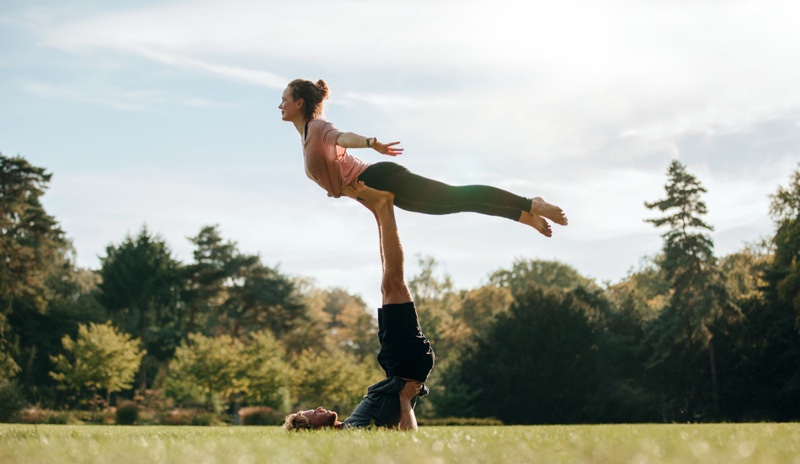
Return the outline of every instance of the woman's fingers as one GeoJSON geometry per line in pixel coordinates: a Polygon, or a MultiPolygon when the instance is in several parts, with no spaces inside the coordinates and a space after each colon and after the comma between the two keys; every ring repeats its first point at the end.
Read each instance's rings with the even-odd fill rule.
{"type": "Polygon", "coordinates": [[[390,156],[397,156],[403,153],[403,148],[394,146],[401,142],[397,141],[386,144],[379,142],[376,138],[372,143],[372,148],[382,154],[390,156]]]}

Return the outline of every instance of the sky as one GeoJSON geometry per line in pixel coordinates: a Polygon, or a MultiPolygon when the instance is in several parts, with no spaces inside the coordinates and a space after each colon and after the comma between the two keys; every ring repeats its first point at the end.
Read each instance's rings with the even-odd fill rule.
{"type": "MultiPolygon", "coordinates": [[[[305,176],[299,135],[292,125],[282,121],[277,106],[286,84],[294,78],[325,79],[332,91],[324,115],[340,129],[400,143],[405,153],[396,160],[412,171],[451,184],[488,184],[560,205],[570,218],[568,227],[555,226],[552,239],[506,219],[469,214],[431,216],[397,211],[409,278],[419,272],[419,257],[433,257],[459,290],[482,286],[493,271],[510,268],[516,259],[558,260],[600,284],[617,282],[661,250],[663,232],[643,220],[658,215],[643,205],[664,197],[667,167],[676,158],[709,190],[705,197],[717,257],[773,235],[768,198],[799,167],[800,147],[800,34],[796,33],[800,4],[793,0],[488,1],[368,1],[174,0],[70,1],[0,0],[0,153],[20,156],[54,174],[42,202],[73,242],[79,267],[97,269],[107,249],[144,227],[166,240],[178,260],[191,263],[193,237],[205,226],[217,224],[224,238],[289,276],[312,279],[319,288],[341,287],[361,297],[371,306],[379,305],[380,265],[376,225],[368,211],[348,198],[333,199],[305,176]]],[[[371,150],[349,151],[368,163],[390,160],[371,150]]]]}

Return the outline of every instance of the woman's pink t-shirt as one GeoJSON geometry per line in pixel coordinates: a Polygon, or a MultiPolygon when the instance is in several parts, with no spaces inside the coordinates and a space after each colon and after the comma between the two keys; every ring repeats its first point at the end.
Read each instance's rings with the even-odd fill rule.
{"type": "Polygon", "coordinates": [[[328,192],[328,196],[339,198],[342,193],[342,186],[351,184],[370,165],[347,153],[346,149],[337,145],[338,138],[343,132],[336,129],[332,123],[322,119],[314,119],[308,122],[306,137],[303,146],[306,175],[328,192]]]}

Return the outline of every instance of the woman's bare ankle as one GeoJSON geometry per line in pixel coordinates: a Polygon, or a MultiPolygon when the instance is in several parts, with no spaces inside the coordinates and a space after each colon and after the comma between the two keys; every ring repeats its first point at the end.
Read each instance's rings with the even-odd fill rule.
{"type": "Polygon", "coordinates": [[[352,185],[355,189],[357,196],[367,204],[377,209],[384,207],[388,204],[391,205],[394,199],[394,194],[390,192],[378,190],[368,187],[362,182],[356,182],[352,185]]]}
{"type": "Polygon", "coordinates": [[[552,237],[552,231],[548,222],[542,217],[538,215],[523,211],[519,219],[519,222],[530,226],[537,230],[538,232],[547,237],[552,237]]]}
{"type": "Polygon", "coordinates": [[[562,209],[559,207],[546,202],[540,197],[534,197],[532,201],[530,214],[541,216],[558,224],[566,226],[568,224],[568,220],[562,209]]]}

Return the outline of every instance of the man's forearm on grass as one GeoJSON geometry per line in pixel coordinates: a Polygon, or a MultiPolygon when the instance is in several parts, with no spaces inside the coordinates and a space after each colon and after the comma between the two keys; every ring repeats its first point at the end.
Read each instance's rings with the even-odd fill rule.
{"type": "Polygon", "coordinates": [[[401,413],[400,416],[400,422],[398,426],[398,430],[404,430],[417,431],[418,427],[413,407],[412,407],[410,399],[401,397],[400,400],[401,413]]]}

